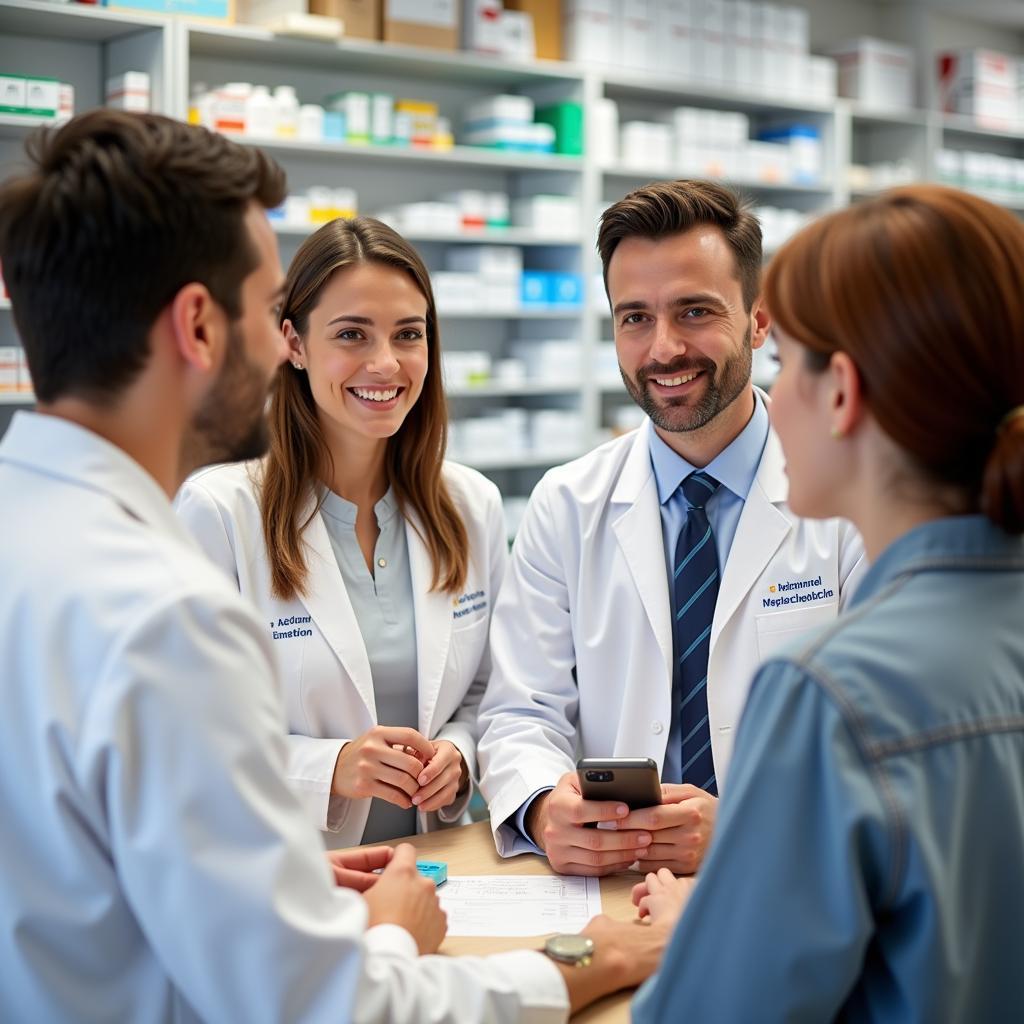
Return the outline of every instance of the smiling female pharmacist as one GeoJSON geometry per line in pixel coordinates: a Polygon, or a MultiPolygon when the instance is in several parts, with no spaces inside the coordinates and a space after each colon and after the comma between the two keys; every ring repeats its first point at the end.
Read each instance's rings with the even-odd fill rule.
{"type": "Polygon", "coordinates": [[[436,311],[427,269],[412,247],[394,231],[371,217],[330,222],[302,243],[288,272],[280,321],[291,352],[271,401],[271,453],[261,462],[209,468],[188,481],[177,497],[178,512],[210,557],[225,569],[261,611],[279,660],[288,713],[288,777],[333,848],[386,840],[462,821],[470,798],[475,765],[476,711],[489,669],[487,637],[491,609],[508,554],[500,497],[495,486],[473,470],[443,460],[447,428],[436,311]]]}

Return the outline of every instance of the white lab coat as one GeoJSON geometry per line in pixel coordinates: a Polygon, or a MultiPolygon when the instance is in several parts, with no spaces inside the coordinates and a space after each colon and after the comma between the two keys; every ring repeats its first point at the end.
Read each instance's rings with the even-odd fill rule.
{"type": "Polygon", "coordinates": [[[557,971],[541,954],[523,951],[486,958],[418,957],[410,934],[391,924],[366,930],[366,904],[357,893],[334,887],[316,831],[285,779],[284,715],[275,683],[271,642],[251,609],[189,539],[157,484],[127,455],[90,432],[53,417],[18,413],[0,447],[0,810],[5,835],[0,846],[0,1020],[104,1022],[363,1022],[564,1021],[567,1011],[565,988],[557,971]]]}
{"type": "MultiPolygon", "coordinates": [[[[256,605],[279,662],[288,721],[288,777],[332,849],[360,843],[370,808],[370,800],[349,800],[330,795],[337,756],[345,740],[356,738],[377,724],[372,669],[321,513],[315,514],[303,533],[309,573],[306,593],[284,602],[273,595],[255,483],[262,463],[213,467],[190,477],[176,498],[177,513],[209,556],[226,571],[244,596],[256,605]]],[[[432,568],[428,550],[410,519],[405,525],[413,587],[419,698],[419,731],[430,740],[450,740],[462,753],[473,779],[476,775],[477,708],[490,671],[488,629],[492,607],[507,564],[507,541],[500,496],[494,484],[472,469],[446,462],[444,477],[468,532],[471,565],[461,594],[430,590],[432,568]]],[[[441,813],[418,814],[420,832],[463,821],[473,788],[441,813]]],[[[299,520],[303,523],[312,509],[313,498],[299,520]]]]}
{"type": "MultiPolygon", "coordinates": [[[[551,786],[583,756],[651,757],[662,769],[671,720],[673,636],[658,492],[649,452],[649,420],[641,428],[547,474],[533,493],[514,547],[512,561],[491,627],[492,677],[480,711],[481,790],[488,802],[498,851],[506,856],[529,848],[514,829],[503,824],[536,790],[551,786]]],[[[848,590],[862,571],[863,548],[858,533],[847,522],[801,520],[788,510],[783,454],[776,434],[770,432],[756,477],[745,502],[722,577],[711,633],[707,694],[714,763],[720,791],[726,779],[734,733],[756,666],[782,643],[835,617],[848,590]],[[790,594],[770,587],[822,577],[822,587],[791,593],[832,593],[827,598],[780,609],[763,604],[790,594]]]]}

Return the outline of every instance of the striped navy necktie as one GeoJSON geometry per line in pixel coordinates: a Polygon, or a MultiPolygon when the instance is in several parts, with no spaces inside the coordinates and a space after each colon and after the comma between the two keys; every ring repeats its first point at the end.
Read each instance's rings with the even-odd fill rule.
{"type": "Polygon", "coordinates": [[[676,545],[673,582],[674,647],[681,743],[681,782],[692,784],[717,796],[717,790],[708,717],[707,680],[711,630],[719,588],[719,569],[715,540],[705,508],[707,502],[719,487],[719,482],[703,471],[696,471],[683,480],[680,489],[689,506],[676,545]]]}

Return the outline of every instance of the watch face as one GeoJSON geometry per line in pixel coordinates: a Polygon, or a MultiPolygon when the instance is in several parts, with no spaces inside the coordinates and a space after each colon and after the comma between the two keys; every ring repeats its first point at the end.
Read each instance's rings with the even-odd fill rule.
{"type": "Polygon", "coordinates": [[[547,940],[545,948],[547,953],[556,959],[568,962],[576,962],[589,957],[593,954],[594,948],[593,940],[583,935],[565,934],[554,936],[547,940]]]}

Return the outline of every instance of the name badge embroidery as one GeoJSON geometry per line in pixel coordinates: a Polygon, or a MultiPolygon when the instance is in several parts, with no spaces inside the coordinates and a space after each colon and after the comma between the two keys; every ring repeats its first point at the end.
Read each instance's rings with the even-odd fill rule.
{"type": "Polygon", "coordinates": [[[303,628],[303,625],[311,622],[311,616],[287,616],[289,617],[278,618],[276,623],[271,619],[270,624],[271,634],[274,641],[294,638],[310,637],[314,634],[311,629],[303,628]]]}
{"type": "Polygon", "coordinates": [[[486,608],[488,604],[485,590],[478,590],[472,592],[468,592],[452,600],[453,609],[453,618],[457,620],[474,612],[480,611],[486,608]]]}
{"type": "Polygon", "coordinates": [[[821,602],[835,597],[835,590],[823,585],[822,575],[810,579],[781,582],[768,586],[769,595],[775,595],[781,592],[784,596],[771,596],[762,598],[763,608],[768,609],[808,603],[821,602]]]}

